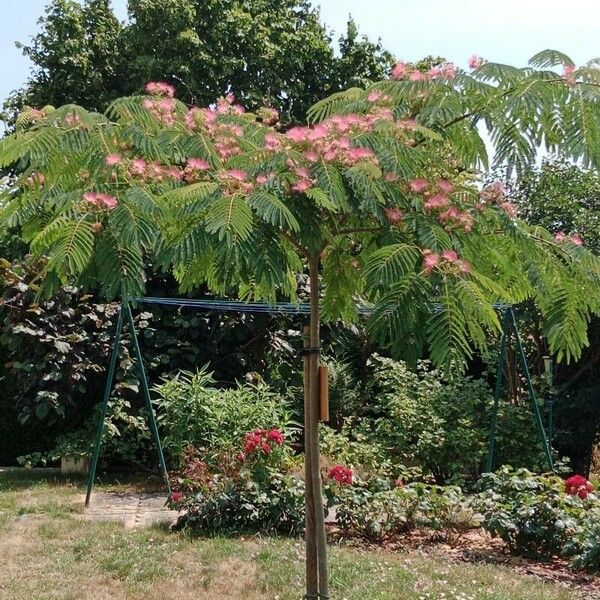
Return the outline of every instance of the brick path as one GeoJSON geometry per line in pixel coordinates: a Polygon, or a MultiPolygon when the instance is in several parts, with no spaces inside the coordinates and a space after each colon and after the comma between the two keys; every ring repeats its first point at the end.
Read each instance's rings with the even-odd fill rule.
{"type": "Polygon", "coordinates": [[[126,527],[133,528],[146,527],[158,524],[172,525],[177,520],[178,512],[165,507],[166,497],[164,493],[126,493],[104,492],[93,492],[90,503],[85,513],[88,519],[96,521],[115,521],[123,523],[126,527]]]}

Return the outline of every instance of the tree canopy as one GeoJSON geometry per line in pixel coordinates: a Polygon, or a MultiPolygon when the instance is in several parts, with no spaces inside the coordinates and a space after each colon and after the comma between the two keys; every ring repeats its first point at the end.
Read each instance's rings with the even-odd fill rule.
{"type": "Polygon", "coordinates": [[[578,358],[587,341],[587,321],[600,311],[598,259],[573,236],[558,239],[542,227],[530,227],[516,217],[514,208],[497,186],[478,190],[472,168],[488,162],[478,123],[486,122],[496,143],[496,160],[519,170],[533,160],[536,141],[560,147],[569,154],[597,165],[600,149],[577,125],[597,109],[597,70],[567,68],[565,75],[548,69],[548,62],[569,62],[555,51],[535,56],[530,67],[522,69],[480,62],[471,74],[444,62],[425,71],[403,63],[395,65],[393,79],[339,93],[315,105],[309,114],[314,125],[281,131],[273,107],[248,113],[229,95],[208,108],[189,107],[173,97],[176,90],[166,82],[149,84],[146,95],[117,99],[104,115],[74,105],[22,113],[17,132],[0,144],[0,162],[4,165],[20,162],[23,174],[4,200],[3,218],[8,225],[20,225],[34,253],[48,256],[42,289],[50,293],[59,283],[74,280],[113,296],[135,296],[143,291],[146,260],[174,273],[183,291],[205,284],[219,294],[236,288],[244,298],[296,297],[296,276],[309,264],[320,273],[324,292],[322,306],[325,318],[355,318],[357,301],[375,303],[372,332],[414,361],[427,345],[436,364],[460,366],[475,348],[486,348],[486,331],[500,327],[492,303],[534,300],[540,309],[550,347],[562,359],[578,358]]]}
{"type": "Polygon", "coordinates": [[[130,0],[128,4],[129,21],[119,24],[107,0],[52,0],[40,22],[42,31],[28,44],[20,46],[35,66],[27,86],[7,100],[4,108],[12,115],[26,105],[39,107],[75,103],[91,110],[104,110],[112,100],[124,95],[140,93],[148,80],[165,80],[177,87],[179,97],[188,104],[208,104],[231,90],[249,110],[264,104],[276,105],[287,122],[302,120],[311,104],[333,92],[383,78],[391,69],[392,57],[381,45],[359,35],[356,24],[350,19],[346,34],[339,39],[339,52],[335,52],[330,36],[320,21],[319,12],[303,0],[130,0]]]}

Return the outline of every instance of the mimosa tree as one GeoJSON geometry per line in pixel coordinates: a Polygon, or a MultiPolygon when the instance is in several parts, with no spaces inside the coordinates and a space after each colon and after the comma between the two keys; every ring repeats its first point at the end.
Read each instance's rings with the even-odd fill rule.
{"type": "Polygon", "coordinates": [[[485,350],[489,332],[501,328],[492,303],[532,300],[538,306],[550,346],[560,360],[577,359],[586,343],[589,316],[600,313],[600,263],[577,236],[558,239],[542,228],[532,228],[520,221],[501,186],[478,189],[474,169],[488,164],[479,124],[487,125],[496,149],[495,162],[504,162],[518,171],[534,159],[537,146],[544,145],[597,166],[600,162],[600,73],[592,68],[575,70],[569,59],[554,51],[539,54],[525,70],[473,60],[470,75],[445,62],[425,72],[399,62],[391,80],[334,95],[311,109],[309,126],[280,131],[277,112],[267,107],[249,115],[230,96],[207,108],[189,107],[176,100],[173,87],[157,81],[146,86],[147,95],[118,99],[103,116],[72,105],[23,112],[17,132],[0,143],[0,164],[19,164],[22,175],[3,195],[2,217],[6,226],[19,226],[33,253],[49,257],[40,278],[42,293],[50,294],[61,284],[71,281],[111,297],[130,298],[142,293],[147,264],[172,272],[184,292],[204,284],[217,294],[236,293],[244,299],[296,298],[297,275],[307,271],[310,283],[310,361],[305,429],[306,484],[307,598],[329,596],[318,440],[319,325],[323,319],[355,320],[357,302],[372,302],[371,333],[412,361],[427,349],[434,362],[448,369],[462,369],[474,349],[485,350]],[[548,69],[562,62],[564,74],[548,69]]]}

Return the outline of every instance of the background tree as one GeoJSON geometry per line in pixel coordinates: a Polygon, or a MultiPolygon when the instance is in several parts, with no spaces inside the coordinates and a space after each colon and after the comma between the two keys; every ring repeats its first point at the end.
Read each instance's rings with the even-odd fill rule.
{"type": "Polygon", "coordinates": [[[320,20],[319,12],[304,0],[130,0],[128,6],[129,20],[121,25],[111,10],[109,0],[52,0],[40,21],[41,31],[30,44],[20,45],[35,66],[26,86],[8,99],[4,107],[11,120],[23,106],[61,105],[71,101],[92,110],[104,110],[112,100],[122,95],[139,93],[148,80],[165,80],[176,85],[181,99],[190,104],[208,104],[230,90],[250,109],[267,103],[281,110],[286,122],[302,120],[311,104],[335,91],[383,78],[391,69],[392,57],[380,44],[359,36],[356,24],[350,19],[347,34],[339,40],[339,53],[334,51],[331,38],[320,20]]]}
{"type": "MultiPolygon", "coordinates": [[[[541,225],[556,235],[576,235],[581,237],[586,245],[596,254],[600,254],[600,178],[596,170],[587,170],[560,158],[546,159],[540,168],[531,169],[515,180],[508,180],[508,193],[514,200],[523,219],[534,225],[541,225]]],[[[578,472],[589,473],[594,445],[598,443],[600,436],[600,404],[596,395],[600,384],[597,367],[600,362],[600,321],[594,317],[590,324],[589,345],[583,352],[581,360],[572,365],[556,364],[553,381],[555,386],[555,446],[560,453],[571,458],[573,466],[578,472]]],[[[536,322],[530,319],[530,326],[536,330],[536,322]]]]}

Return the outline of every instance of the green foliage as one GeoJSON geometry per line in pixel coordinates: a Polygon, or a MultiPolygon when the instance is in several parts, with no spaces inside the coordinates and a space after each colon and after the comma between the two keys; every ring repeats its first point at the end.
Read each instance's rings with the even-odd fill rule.
{"type": "MultiPolygon", "coordinates": [[[[371,440],[386,451],[393,464],[418,465],[426,475],[432,475],[438,483],[472,480],[478,476],[487,450],[492,403],[491,393],[484,381],[465,378],[447,381],[439,371],[429,369],[422,364],[417,372],[409,370],[406,365],[386,358],[374,356],[371,411],[373,422],[363,429],[371,440]]],[[[513,405],[503,402],[500,406],[496,457],[503,464],[538,465],[541,458],[541,449],[529,405],[513,405]]]]}
{"type": "Polygon", "coordinates": [[[600,571],[600,507],[596,507],[588,511],[580,524],[579,531],[567,542],[566,549],[566,554],[572,556],[570,563],[571,567],[578,570],[584,570],[593,573],[600,571]]]}
{"type": "Polygon", "coordinates": [[[277,427],[291,435],[292,415],[290,408],[281,397],[274,393],[264,384],[254,385],[247,384],[228,389],[218,389],[211,374],[204,368],[195,373],[182,372],[155,387],[156,396],[157,417],[163,436],[163,446],[175,464],[180,460],[188,446],[195,446],[209,464],[214,464],[222,453],[239,446],[245,433],[255,429],[277,427]]]}
{"type": "Polygon", "coordinates": [[[336,486],[329,491],[331,503],[335,505],[337,523],[345,536],[356,536],[372,541],[382,541],[389,537],[406,534],[417,528],[428,528],[442,533],[448,542],[456,542],[462,533],[479,525],[478,517],[469,499],[464,496],[460,488],[449,486],[444,487],[427,485],[418,483],[390,488],[389,483],[382,481],[376,481],[369,484],[360,483],[350,486],[336,486]]]}
{"type": "Polygon", "coordinates": [[[574,533],[578,531],[579,523],[585,513],[585,501],[565,493],[563,479],[553,475],[535,475],[525,469],[515,470],[509,467],[505,467],[495,473],[484,475],[481,480],[480,507],[485,517],[484,526],[489,532],[506,542],[510,551],[516,554],[534,558],[550,558],[561,555],[574,533]]]}
{"type": "MultiPolygon", "coordinates": [[[[473,180],[457,174],[484,160],[477,142],[477,123],[485,119],[497,141],[498,160],[520,169],[533,160],[530,149],[534,141],[548,138],[558,126],[566,155],[596,161],[592,140],[576,140],[565,130],[576,128],[580,110],[595,111],[594,69],[579,70],[575,82],[537,69],[516,69],[488,63],[470,75],[460,72],[453,79],[383,81],[365,90],[355,88],[316,105],[310,115],[315,120],[352,113],[352,120],[370,124],[347,135],[354,152],[365,151],[371,160],[326,160],[324,152],[313,163],[304,155],[311,148],[222,100],[213,114],[217,128],[190,121],[202,113],[174,100],[166,122],[152,113],[155,100],[138,96],[120,99],[102,116],[70,105],[38,116],[0,143],[0,164],[21,166],[24,175],[3,195],[2,220],[11,226],[19,226],[36,256],[49,255],[41,292],[50,295],[62,285],[75,281],[110,296],[138,296],[145,288],[145,268],[149,263],[174,275],[183,291],[205,286],[219,295],[234,293],[248,299],[297,298],[298,278],[313,257],[324,287],[323,318],[356,319],[355,301],[369,301],[375,308],[370,330],[377,339],[414,364],[427,350],[435,364],[448,370],[464,370],[475,350],[486,352],[491,333],[500,329],[492,302],[535,302],[551,352],[564,362],[578,359],[588,342],[587,327],[591,316],[600,313],[600,262],[587,249],[554,239],[548,231],[512,218],[503,204],[481,202],[473,180]],[[408,192],[407,181],[424,176],[434,192],[439,180],[453,180],[452,207],[466,219],[465,227],[451,225],[426,205],[428,196],[408,192]],[[147,177],[141,181],[126,169],[138,158],[159,162],[158,169],[177,170],[177,177],[147,177]],[[205,160],[210,167],[190,180],[186,159],[205,160]],[[111,194],[112,211],[84,198],[89,193],[111,194]],[[306,194],[294,188],[298,183],[297,167],[309,172],[306,194]],[[424,268],[425,257],[450,255],[433,269],[424,268]],[[104,158],[120,152],[124,164],[110,169],[104,158]],[[222,151],[232,132],[237,140],[233,155],[222,151]],[[558,115],[559,124],[544,121],[547,112],[558,115]],[[369,94],[383,91],[383,99],[372,102],[369,94]],[[266,149],[267,136],[275,142],[276,150],[266,149]],[[399,222],[391,222],[389,215],[402,215],[399,222]]],[[[179,0],[160,9],[177,19],[189,19],[192,13],[179,0]]],[[[341,135],[333,121],[328,122],[332,138],[341,135]]]]}

